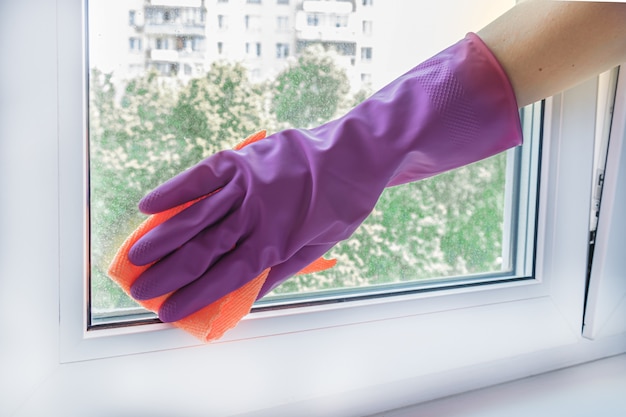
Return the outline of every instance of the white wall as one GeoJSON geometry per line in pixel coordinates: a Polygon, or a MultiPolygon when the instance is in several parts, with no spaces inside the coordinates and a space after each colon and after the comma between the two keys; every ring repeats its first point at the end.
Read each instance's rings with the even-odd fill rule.
{"type": "Polygon", "coordinates": [[[50,179],[58,178],[57,153],[57,81],[56,2],[42,0],[25,2],[0,1],[0,191],[0,353],[0,414],[9,415],[54,367],[58,359],[58,283],[59,277],[58,182],[50,179]],[[32,314],[31,305],[46,306],[47,315],[32,314]]]}

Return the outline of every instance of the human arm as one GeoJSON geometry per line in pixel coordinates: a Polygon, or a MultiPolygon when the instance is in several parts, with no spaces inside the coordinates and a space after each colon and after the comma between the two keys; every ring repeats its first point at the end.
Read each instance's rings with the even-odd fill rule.
{"type": "Polygon", "coordinates": [[[626,61],[626,3],[530,0],[517,5],[482,29],[477,33],[496,57],[505,70],[513,87],[519,108],[550,96],[626,61]]]}

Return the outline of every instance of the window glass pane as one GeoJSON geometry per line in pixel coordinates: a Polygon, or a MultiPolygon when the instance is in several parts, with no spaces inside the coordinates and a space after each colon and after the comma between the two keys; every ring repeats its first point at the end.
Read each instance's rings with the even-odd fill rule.
{"type": "MultiPolygon", "coordinates": [[[[436,9],[436,2],[412,2],[284,1],[264,2],[261,16],[258,1],[239,2],[237,8],[222,0],[208,8],[202,0],[115,0],[89,0],[89,112],[91,227],[91,303],[94,317],[122,314],[137,307],[106,275],[108,264],[125,237],[145,218],[136,209],[137,202],[149,190],[210,154],[226,149],[257,130],[277,131],[289,127],[311,127],[339,116],[403,72],[462,37],[468,30],[476,30],[512,6],[514,1],[487,2],[492,7],[469,7],[461,0],[456,14],[436,9]],[[292,82],[297,67],[308,70],[307,87],[319,94],[310,99],[279,93],[278,84],[292,82]],[[423,22],[437,22],[436,29],[415,25],[415,18],[426,15],[423,22]],[[262,53],[262,44],[276,50],[262,53]],[[289,111],[295,107],[306,111],[289,111]]],[[[273,296],[337,289],[374,287],[389,283],[448,282],[470,275],[508,274],[515,270],[514,242],[518,220],[511,195],[518,181],[510,154],[501,154],[479,163],[423,181],[386,190],[373,213],[351,238],[332,249],[327,256],[337,258],[338,266],[324,273],[295,277],[273,292],[273,296]]]]}

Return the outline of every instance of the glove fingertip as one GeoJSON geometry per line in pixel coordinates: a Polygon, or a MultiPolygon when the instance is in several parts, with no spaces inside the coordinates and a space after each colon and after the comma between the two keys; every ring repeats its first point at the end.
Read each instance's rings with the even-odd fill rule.
{"type": "Polygon", "coordinates": [[[137,279],[131,286],[130,289],[130,294],[132,298],[136,300],[141,301],[147,300],[155,297],[151,297],[146,294],[146,287],[143,283],[141,279],[137,279]]]}
{"type": "Polygon", "coordinates": [[[150,241],[146,241],[141,239],[133,245],[130,249],[128,253],[128,258],[131,263],[137,266],[143,266],[148,264],[154,260],[152,259],[147,259],[150,252],[152,246],[150,241]]]}
{"type": "Polygon", "coordinates": [[[165,323],[169,323],[174,322],[182,318],[183,317],[179,317],[180,313],[177,307],[177,302],[170,299],[167,299],[161,306],[158,312],[158,316],[161,321],[165,323]]]}
{"type": "Polygon", "coordinates": [[[138,207],[141,212],[145,214],[155,214],[168,208],[162,208],[158,207],[160,200],[161,194],[156,190],[151,192],[142,198],[139,203],[138,207]]]}

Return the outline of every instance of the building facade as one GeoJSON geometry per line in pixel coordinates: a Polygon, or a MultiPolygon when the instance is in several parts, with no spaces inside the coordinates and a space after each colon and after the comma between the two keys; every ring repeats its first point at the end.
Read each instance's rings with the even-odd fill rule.
{"type": "Polygon", "coordinates": [[[128,8],[128,52],[126,56],[128,74],[133,74],[153,68],[163,75],[187,79],[200,76],[207,71],[213,61],[222,60],[241,62],[248,70],[252,81],[261,81],[273,78],[288,65],[290,61],[309,45],[320,44],[325,48],[336,50],[354,88],[358,88],[371,82],[372,65],[375,60],[375,52],[373,46],[375,7],[372,0],[132,0],[121,6],[128,8]]]}

